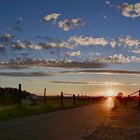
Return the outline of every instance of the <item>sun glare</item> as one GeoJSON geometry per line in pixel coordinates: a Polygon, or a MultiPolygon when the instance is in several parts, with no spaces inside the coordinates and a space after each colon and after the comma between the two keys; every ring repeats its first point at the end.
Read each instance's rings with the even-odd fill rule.
{"type": "Polygon", "coordinates": [[[115,91],[112,89],[108,89],[107,94],[107,96],[115,96],[115,91]]]}

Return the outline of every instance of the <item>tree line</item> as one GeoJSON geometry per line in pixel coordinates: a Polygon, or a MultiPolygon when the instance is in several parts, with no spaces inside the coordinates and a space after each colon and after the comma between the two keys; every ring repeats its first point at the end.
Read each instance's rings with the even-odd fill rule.
{"type": "MultiPolygon", "coordinates": [[[[19,91],[19,89],[15,88],[7,87],[3,88],[5,87],[0,87],[0,105],[16,104],[18,103],[19,91]]],[[[30,93],[25,90],[21,91],[21,99],[25,99],[30,93]]]]}

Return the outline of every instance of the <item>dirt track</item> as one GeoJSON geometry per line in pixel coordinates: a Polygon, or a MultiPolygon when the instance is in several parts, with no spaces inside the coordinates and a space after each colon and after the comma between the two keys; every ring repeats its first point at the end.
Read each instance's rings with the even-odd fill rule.
{"type": "Polygon", "coordinates": [[[86,106],[73,109],[59,111],[52,113],[50,113],[39,115],[23,118],[0,122],[0,140],[52,140],[80,140],[92,134],[101,123],[105,120],[108,115],[113,104],[113,100],[108,100],[108,99],[99,103],[86,106]]]}
{"type": "Polygon", "coordinates": [[[108,117],[107,118],[104,123],[103,123],[98,127],[96,129],[93,133],[85,138],[85,140],[139,140],[140,138],[140,110],[136,109],[129,109],[123,108],[123,109],[118,108],[113,111],[110,112],[108,117]]]}
{"type": "Polygon", "coordinates": [[[140,140],[140,109],[133,109],[123,108],[119,107],[114,110],[111,109],[113,101],[112,99],[108,99],[100,103],[94,104],[87,106],[77,108],[73,109],[59,111],[52,113],[50,113],[39,115],[12,120],[0,122],[0,140],[56,140],[140,140]]]}

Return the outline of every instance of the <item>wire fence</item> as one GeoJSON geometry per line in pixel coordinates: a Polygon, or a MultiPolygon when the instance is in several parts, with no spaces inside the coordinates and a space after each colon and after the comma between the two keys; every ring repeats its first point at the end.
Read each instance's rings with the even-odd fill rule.
{"type": "Polygon", "coordinates": [[[118,100],[125,105],[135,105],[140,106],[140,90],[138,90],[130,94],[127,95],[129,96],[121,97],[117,97],[118,100]]]}

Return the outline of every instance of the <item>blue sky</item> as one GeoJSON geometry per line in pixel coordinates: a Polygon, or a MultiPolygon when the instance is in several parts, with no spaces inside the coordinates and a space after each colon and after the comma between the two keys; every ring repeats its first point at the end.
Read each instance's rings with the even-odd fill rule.
{"type": "Polygon", "coordinates": [[[138,73],[130,74],[131,71],[139,71],[140,67],[140,36],[139,32],[140,16],[140,2],[137,0],[116,0],[66,0],[58,0],[60,1],[53,0],[49,1],[45,0],[24,0],[20,1],[16,0],[1,0],[0,7],[0,72],[0,80],[1,86],[11,86],[16,87],[19,82],[23,84],[24,88],[28,90],[39,94],[43,88],[47,85],[50,93],[58,93],[62,88],[69,92],[73,92],[71,87],[75,84],[75,89],[79,92],[83,89],[82,85],[87,88],[92,85],[92,88],[86,94],[96,94],[91,90],[98,89],[98,86],[102,86],[112,88],[112,85],[117,87],[116,92],[122,90],[126,93],[129,86],[132,86],[131,90],[133,91],[139,87],[138,73]],[[30,88],[37,84],[31,82],[34,78],[42,83],[37,85],[35,89],[30,88]],[[109,80],[110,86],[106,79],[111,77],[107,73],[114,74],[114,70],[119,72],[109,80]],[[98,69],[102,70],[106,70],[106,73],[100,73],[93,71],[98,69]],[[92,70],[92,73],[87,72],[81,73],[82,70],[92,70]],[[82,84],[79,82],[83,81],[83,76],[86,82],[82,84]],[[125,74],[118,70],[125,70],[125,74]],[[67,71],[70,73],[64,74],[63,72],[67,71]],[[54,84],[56,88],[53,89],[54,84]],[[75,79],[76,76],[78,80],[75,79]]]}

